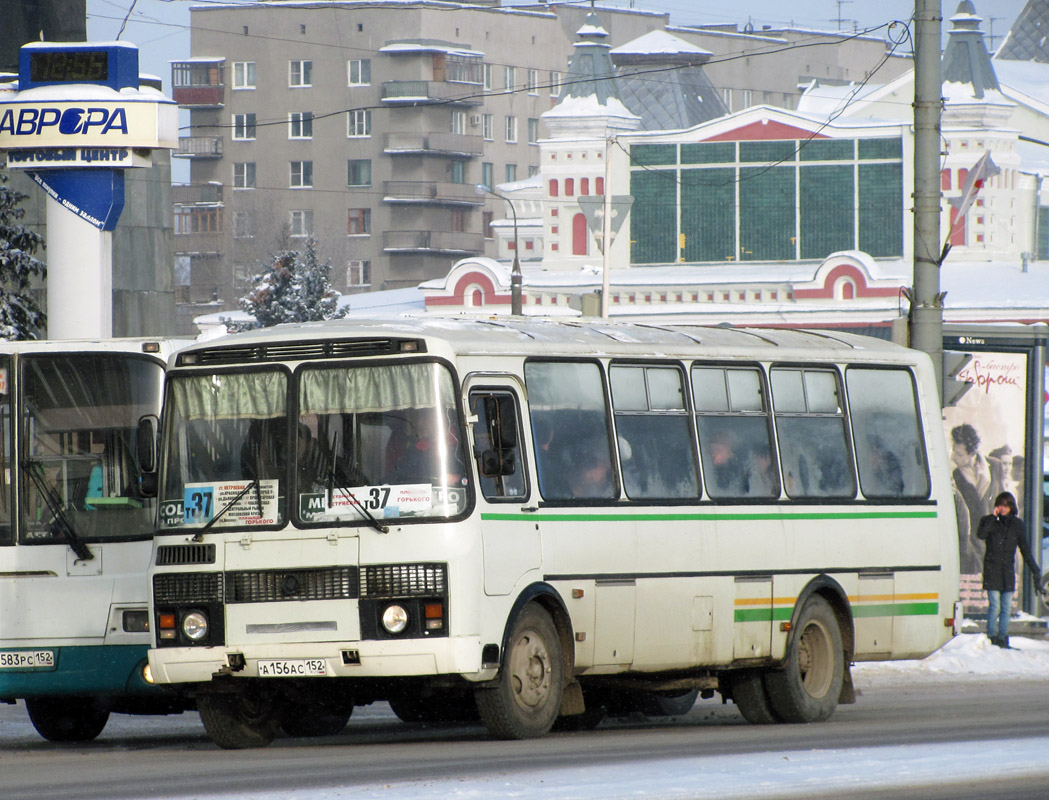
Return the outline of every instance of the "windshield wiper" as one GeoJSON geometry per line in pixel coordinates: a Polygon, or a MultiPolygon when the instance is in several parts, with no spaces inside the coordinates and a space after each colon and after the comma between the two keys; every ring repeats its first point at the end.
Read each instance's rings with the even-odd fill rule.
{"type": "Polygon", "coordinates": [[[79,560],[85,561],[94,559],[94,554],[89,550],[64,512],[61,499],[55,491],[54,487],[49,485],[39,471],[40,467],[36,461],[22,460],[21,465],[24,471],[31,479],[54,518],[55,525],[79,560]]]}
{"type": "Polygon", "coordinates": [[[377,532],[385,534],[389,532],[389,527],[383,524],[375,517],[370,512],[349,490],[343,487],[335,487],[335,477],[338,448],[338,430],[336,430],[333,437],[326,487],[327,497],[327,507],[331,509],[333,492],[336,488],[377,532]]]}
{"type": "Polygon", "coordinates": [[[256,492],[259,513],[260,517],[262,513],[260,483],[257,476],[234,497],[200,529],[196,533],[191,540],[198,542],[203,541],[203,534],[214,525],[237,503],[250,491],[254,488],[256,492]]]}

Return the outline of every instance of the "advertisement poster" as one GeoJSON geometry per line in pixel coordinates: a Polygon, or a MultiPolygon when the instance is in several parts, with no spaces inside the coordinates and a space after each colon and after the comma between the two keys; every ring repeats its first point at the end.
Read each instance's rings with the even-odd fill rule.
{"type": "MultiPolygon", "coordinates": [[[[983,543],[975,536],[979,520],[992,511],[994,498],[1002,491],[1012,491],[1022,511],[1026,497],[1025,476],[1026,409],[1028,357],[1025,353],[973,352],[971,360],[956,377],[972,386],[953,407],[945,408],[943,412],[950,455],[955,504],[958,518],[961,583],[961,596],[967,618],[980,618],[986,614],[987,601],[982,586],[983,543]]],[[[1022,569],[1022,558],[1017,554],[1017,566],[1022,569]]]]}

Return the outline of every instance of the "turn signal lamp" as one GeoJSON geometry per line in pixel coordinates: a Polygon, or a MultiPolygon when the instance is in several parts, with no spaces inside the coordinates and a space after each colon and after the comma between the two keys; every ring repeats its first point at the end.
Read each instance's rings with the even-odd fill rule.
{"type": "Polygon", "coordinates": [[[439,602],[434,602],[430,603],[426,603],[424,607],[425,626],[426,630],[441,630],[444,626],[443,615],[443,604],[439,602]]]}
{"type": "Polygon", "coordinates": [[[176,639],[176,618],[175,614],[161,614],[158,619],[159,639],[176,639]]]}

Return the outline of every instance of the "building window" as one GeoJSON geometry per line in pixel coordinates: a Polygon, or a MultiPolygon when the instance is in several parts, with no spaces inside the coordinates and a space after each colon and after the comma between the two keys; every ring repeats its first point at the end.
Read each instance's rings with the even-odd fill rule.
{"type": "Polygon", "coordinates": [[[533,177],[539,174],[540,170],[538,165],[529,165],[527,169],[528,171],[528,177],[533,177]]]}
{"type": "Polygon", "coordinates": [[[233,90],[252,90],[256,88],[256,62],[251,61],[249,62],[233,62],[233,90]]]}
{"type": "Polygon", "coordinates": [[[549,191],[549,196],[553,198],[558,197],[558,179],[550,179],[548,183],[549,191]]]}
{"type": "Polygon", "coordinates": [[[561,92],[562,82],[562,77],[560,72],[555,71],[551,71],[549,81],[550,86],[549,87],[551,97],[559,97],[561,92]]]}
{"type": "Polygon", "coordinates": [[[234,188],[247,189],[253,189],[256,185],[256,166],[255,162],[236,162],[233,166],[233,182],[234,188]]]}
{"type": "Polygon", "coordinates": [[[346,283],[348,288],[353,289],[365,289],[369,288],[371,284],[370,261],[366,260],[352,260],[347,263],[346,283]]]}
{"type": "Polygon", "coordinates": [[[527,122],[528,128],[528,142],[531,144],[537,144],[539,136],[539,122],[538,118],[529,118],[527,122]]]}
{"type": "Polygon", "coordinates": [[[352,59],[347,62],[348,86],[365,86],[370,85],[370,59],[352,59]]]}
{"type": "Polygon", "coordinates": [[[289,139],[311,139],[313,135],[313,112],[291,112],[289,116],[289,139]]]}
{"type": "Polygon", "coordinates": [[[450,82],[483,85],[483,64],[478,58],[461,56],[449,55],[446,60],[445,66],[446,72],[446,80],[450,82]]]}
{"type": "Polygon", "coordinates": [[[371,163],[370,159],[352,159],[347,161],[347,185],[353,187],[366,187],[371,185],[371,163]]]}
{"type": "Polygon", "coordinates": [[[722,91],[722,96],[723,102],[727,110],[731,112],[733,110],[732,103],[732,90],[728,88],[724,88],[722,91]]]}
{"type": "Polygon", "coordinates": [[[450,129],[452,134],[465,135],[466,133],[467,121],[467,114],[463,111],[451,111],[451,125],[450,129]]]}
{"type": "Polygon", "coordinates": [[[461,184],[466,182],[465,173],[466,175],[465,162],[459,161],[455,161],[451,163],[451,183],[461,184]]]}
{"type": "Polygon", "coordinates": [[[749,108],[752,104],[752,90],[748,89],[744,89],[742,92],[742,102],[743,108],[749,108]]]}
{"type": "Polygon", "coordinates": [[[368,235],[371,233],[370,219],[370,208],[356,208],[348,210],[348,214],[347,235],[355,236],[368,235]]]}
{"type": "Polygon", "coordinates": [[[579,193],[581,196],[585,196],[589,195],[589,178],[584,177],[580,179],[580,188],[579,193]]]}
{"type": "Polygon", "coordinates": [[[528,69],[527,74],[527,85],[528,93],[532,95],[537,95],[538,93],[539,78],[537,69],[528,69]]]}
{"type": "Polygon", "coordinates": [[[460,209],[453,209],[450,213],[450,230],[454,232],[466,232],[467,211],[460,209]]]}
{"type": "Polygon", "coordinates": [[[371,124],[371,110],[356,109],[348,112],[348,138],[364,138],[370,136],[371,124]]]}
{"type": "Polygon", "coordinates": [[[487,113],[482,115],[482,135],[484,140],[489,141],[493,141],[493,114],[487,113]]]}
{"type": "Polygon", "coordinates": [[[310,236],[312,231],[312,209],[304,210],[291,210],[289,220],[289,234],[291,237],[302,238],[310,236]]]}
{"type": "Polygon", "coordinates": [[[585,216],[581,213],[578,213],[573,216],[572,225],[572,255],[588,255],[588,228],[585,216]]]}
{"type": "Polygon", "coordinates": [[[595,194],[600,196],[604,194],[604,177],[597,177],[595,180],[596,189],[595,194]]]}
{"type": "Polygon", "coordinates": [[[233,232],[234,238],[253,238],[255,235],[255,217],[253,212],[245,211],[233,211],[233,232]]]}
{"type": "Polygon", "coordinates": [[[515,87],[515,68],[512,66],[504,66],[504,86],[507,91],[512,91],[515,87]]]}
{"type": "Polygon", "coordinates": [[[290,164],[290,188],[311,188],[313,185],[313,165],[312,161],[292,161],[290,164]]]}
{"type": "Polygon", "coordinates": [[[210,205],[206,206],[174,206],[174,234],[179,235],[206,233],[221,233],[223,229],[222,224],[223,217],[221,207],[210,205]]]}
{"type": "Polygon", "coordinates": [[[491,91],[493,87],[493,69],[492,65],[487,63],[483,65],[483,88],[487,91],[491,91]]]}
{"type": "Polygon", "coordinates": [[[505,141],[508,143],[517,143],[517,117],[508,114],[505,119],[505,141]]]}
{"type": "Polygon", "coordinates": [[[312,61],[308,60],[290,60],[289,79],[289,87],[310,87],[312,84],[312,61]]]}
{"type": "Polygon", "coordinates": [[[489,189],[493,188],[493,164],[490,162],[482,162],[482,185],[489,189]]]}
{"type": "Polygon", "coordinates": [[[564,181],[564,186],[565,196],[568,197],[574,196],[575,192],[574,183],[574,178],[566,178],[564,181]]]}
{"type": "Polygon", "coordinates": [[[493,239],[494,235],[492,225],[494,218],[494,212],[490,211],[482,211],[482,233],[486,239],[493,239]]]}
{"type": "Polygon", "coordinates": [[[513,182],[517,180],[517,164],[506,164],[505,168],[506,182],[513,182]]]}
{"type": "Polygon", "coordinates": [[[233,114],[233,132],[232,136],[233,140],[254,140],[256,137],[256,113],[233,114]]]}

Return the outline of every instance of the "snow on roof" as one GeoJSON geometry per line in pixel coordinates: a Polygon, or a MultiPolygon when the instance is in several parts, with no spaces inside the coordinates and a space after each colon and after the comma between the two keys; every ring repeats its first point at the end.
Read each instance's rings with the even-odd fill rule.
{"type": "Polygon", "coordinates": [[[129,87],[118,90],[99,84],[61,84],[35,87],[11,93],[5,92],[0,103],[86,101],[113,102],[143,102],[172,104],[175,102],[149,86],[141,88],[129,87]]]}
{"type": "Polygon", "coordinates": [[[1031,61],[1001,60],[992,61],[1000,83],[1006,91],[1012,89],[1025,95],[1030,98],[1049,106],[1049,64],[1031,61]]]}
{"type": "Polygon", "coordinates": [[[471,58],[484,58],[484,52],[456,46],[448,43],[436,42],[419,41],[415,42],[393,42],[385,45],[378,50],[382,53],[396,54],[441,53],[456,56],[471,58]]]}
{"type": "Polygon", "coordinates": [[[197,56],[174,59],[169,59],[167,63],[216,63],[225,61],[225,57],[197,56]]]}
{"type": "Polygon", "coordinates": [[[631,119],[639,119],[636,115],[632,114],[618,98],[609,98],[606,104],[602,104],[595,95],[588,95],[584,97],[577,97],[569,96],[560,101],[556,106],[542,113],[542,118],[559,117],[586,117],[609,116],[631,119]]]}
{"type": "Polygon", "coordinates": [[[862,86],[853,83],[828,85],[814,80],[804,87],[796,109],[797,113],[826,118],[849,105],[865,99],[880,89],[881,85],[866,84],[862,86]]]}
{"type": "Polygon", "coordinates": [[[1009,100],[997,89],[985,89],[981,98],[974,96],[974,88],[972,83],[966,83],[950,81],[945,81],[942,86],[942,97],[948,103],[1012,106],[1013,102],[1009,100]]]}
{"type": "Polygon", "coordinates": [[[607,30],[602,26],[590,24],[585,24],[577,30],[577,36],[583,37],[586,36],[598,36],[607,37],[609,34],[607,30]]]}
{"type": "Polygon", "coordinates": [[[713,55],[710,51],[687,42],[663,30],[654,30],[610,51],[614,55],[641,54],[688,54],[713,55]]]}

